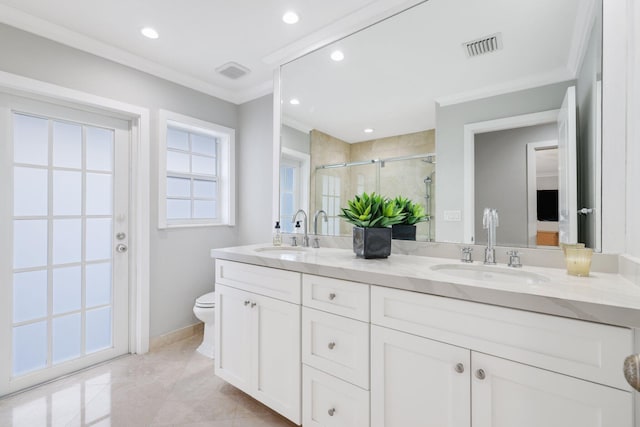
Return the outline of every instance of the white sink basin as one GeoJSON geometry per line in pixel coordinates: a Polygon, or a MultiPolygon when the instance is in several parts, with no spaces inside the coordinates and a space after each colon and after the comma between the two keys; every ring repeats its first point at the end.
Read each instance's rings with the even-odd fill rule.
{"type": "Polygon", "coordinates": [[[264,254],[270,254],[284,258],[301,256],[310,251],[310,249],[308,248],[296,246],[297,247],[289,246],[266,246],[264,247],[255,248],[254,251],[264,254]]]}
{"type": "Polygon", "coordinates": [[[520,270],[513,268],[506,268],[488,265],[466,264],[440,264],[431,267],[432,270],[454,277],[490,282],[512,283],[535,284],[549,282],[550,280],[548,277],[535,273],[520,270]]]}

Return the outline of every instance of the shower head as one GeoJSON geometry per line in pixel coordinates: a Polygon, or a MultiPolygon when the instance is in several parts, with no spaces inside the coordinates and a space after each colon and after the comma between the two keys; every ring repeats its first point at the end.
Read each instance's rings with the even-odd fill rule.
{"type": "Polygon", "coordinates": [[[423,159],[422,160],[423,162],[431,164],[436,164],[435,155],[430,155],[423,159]]]}
{"type": "Polygon", "coordinates": [[[432,182],[432,178],[431,177],[427,177],[425,178],[424,179],[424,183],[430,183],[432,182]]]}

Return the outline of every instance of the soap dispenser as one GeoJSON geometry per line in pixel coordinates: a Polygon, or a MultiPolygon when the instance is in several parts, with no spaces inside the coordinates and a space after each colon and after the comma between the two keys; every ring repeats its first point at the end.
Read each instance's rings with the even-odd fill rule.
{"type": "Polygon", "coordinates": [[[273,246],[281,246],[282,244],[282,239],[280,223],[279,221],[276,221],[273,233],[273,246]]]}

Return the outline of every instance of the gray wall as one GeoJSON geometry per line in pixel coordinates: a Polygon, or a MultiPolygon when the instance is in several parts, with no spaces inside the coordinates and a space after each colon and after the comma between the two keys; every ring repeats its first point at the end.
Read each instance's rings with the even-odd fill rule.
{"type": "Polygon", "coordinates": [[[309,154],[311,153],[310,144],[310,136],[309,134],[290,127],[282,124],[281,129],[281,143],[282,147],[286,147],[303,153],[309,154]]]}
{"type": "Polygon", "coordinates": [[[486,230],[483,230],[482,218],[484,207],[498,208],[499,218],[499,226],[496,233],[496,240],[500,245],[528,247],[527,156],[527,143],[557,140],[557,129],[555,123],[487,133],[477,134],[475,140],[475,244],[486,244],[487,240],[486,230]]]}
{"type": "MultiPolygon", "coordinates": [[[[270,196],[264,200],[265,217],[270,219],[272,111],[266,98],[241,106],[236,105],[101,58],[4,25],[0,23],[0,70],[40,80],[148,108],[151,112],[151,176],[150,183],[151,215],[149,219],[151,255],[150,314],[150,336],[154,337],[196,323],[191,310],[196,297],[213,289],[214,268],[208,251],[214,247],[232,246],[238,244],[240,236],[244,236],[243,228],[260,223],[242,213],[242,207],[247,211],[248,199],[252,192],[251,183],[259,183],[261,192],[270,196]],[[238,203],[237,227],[206,227],[187,229],[159,230],[157,226],[158,112],[160,108],[169,110],[236,129],[236,147],[238,203]],[[256,166],[256,155],[269,152],[261,158],[264,163],[256,166]]],[[[256,228],[269,230],[267,223],[256,228]]],[[[260,233],[259,237],[266,242],[268,238],[260,233]]]]}
{"type": "Polygon", "coordinates": [[[249,244],[270,242],[274,225],[272,217],[273,130],[273,95],[268,95],[239,106],[239,122],[241,144],[237,148],[237,157],[241,173],[238,180],[237,187],[238,208],[236,213],[239,236],[238,244],[249,244]]]}
{"type": "MultiPolygon", "coordinates": [[[[596,81],[601,80],[602,68],[601,60],[602,56],[601,51],[602,34],[601,17],[598,13],[597,21],[592,28],[586,51],[578,75],[576,93],[576,100],[578,111],[578,131],[577,146],[578,168],[578,208],[601,208],[595,205],[596,191],[595,181],[596,177],[594,167],[596,160],[596,151],[601,149],[597,144],[596,125],[597,100],[596,91],[596,81]]],[[[578,215],[579,242],[583,242],[588,247],[595,247],[595,215],[578,215]]]]}
{"type": "Polygon", "coordinates": [[[437,178],[436,205],[436,235],[438,241],[449,242],[461,242],[463,238],[463,222],[447,222],[443,220],[443,210],[456,210],[463,211],[464,203],[464,177],[465,173],[463,165],[464,151],[464,125],[472,123],[556,109],[560,107],[567,87],[571,86],[575,82],[570,81],[540,87],[447,106],[436,106],[436,126],[437,178]]]}

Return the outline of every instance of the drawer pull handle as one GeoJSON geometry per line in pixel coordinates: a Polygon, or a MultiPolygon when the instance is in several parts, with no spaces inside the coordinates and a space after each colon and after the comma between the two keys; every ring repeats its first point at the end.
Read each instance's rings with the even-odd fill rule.
{"type": "Polygon", "coordinates": [[[251,308],[254,308],[257,304],[258,303],[252,302],[251,304],[251,308]]]}
{"type": "Polygon", "coordinates": [[[455,367],[455,371],[458,373],[463,373],[465,369],[463,363],[457,363],[455,367]]]}
{"type": "Polygon", "coordinates": [[[328,344],[328,348],[331,350],[333,350],[336,345],[336,343],[335,342],[331,342],[328,344]]]}
{"type": "Polygon", "coordinates": [[[245,307],[246,306],[250,304],[250,301],[249,300],[245,300],[244,303],[245,307]]]}
{"type": "Polygon", "coordinates": [[[482,369],[478,369],[476,372],[476,377],[481,380],[484,380],[486,378],[486,374],[484,370],[482,369]]]}
{"type": "Polygon", "coordinates": [[[334,293],[330,293],[329,296],[329,300],[334,300],[336,298],[336,294],[334,293]]]}
{"type": "Polygon", "coordinates": [[[330,416],[334,416],[335,412],[336,412],[335,408],[332,408],[328,410],[329,417],[330,416]]]}

